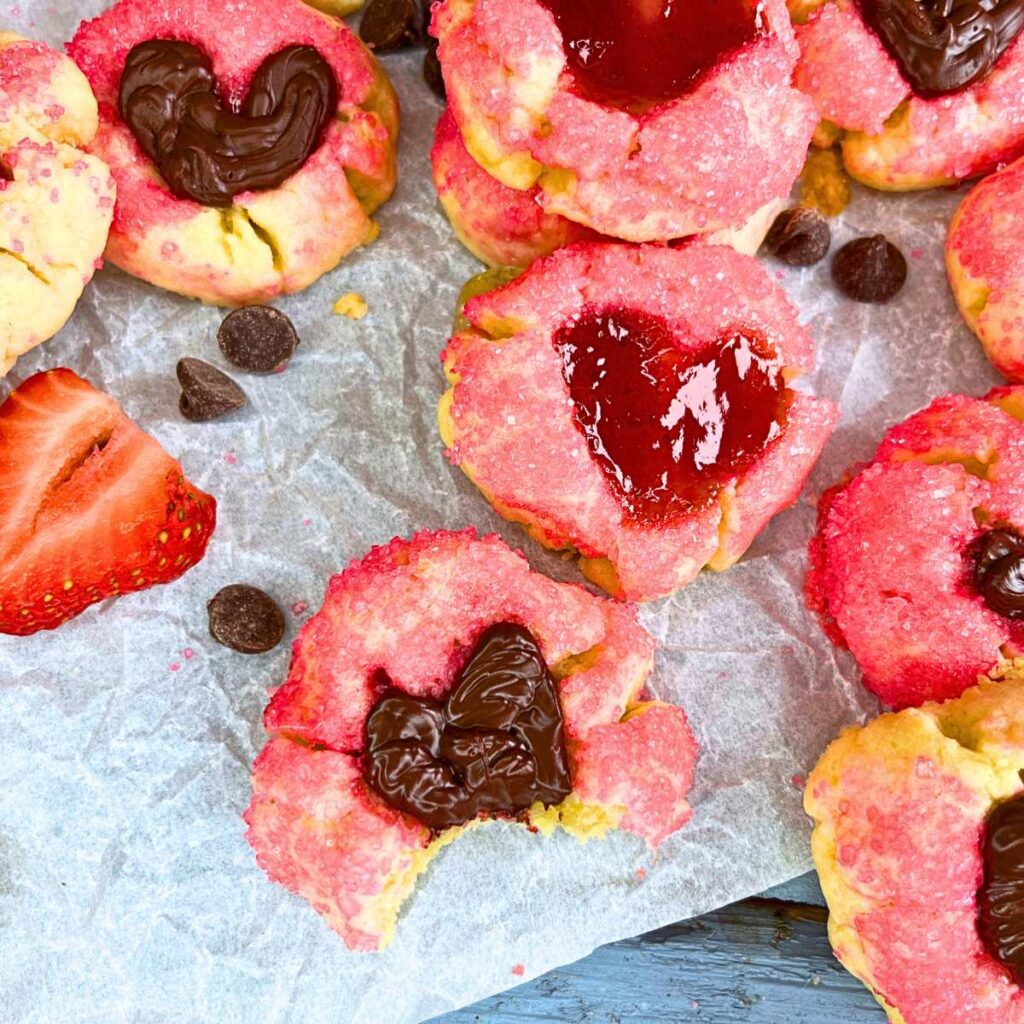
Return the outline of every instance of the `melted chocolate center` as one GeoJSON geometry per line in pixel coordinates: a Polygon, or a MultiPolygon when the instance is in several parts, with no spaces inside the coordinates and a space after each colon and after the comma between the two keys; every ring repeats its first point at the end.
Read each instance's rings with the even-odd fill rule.
{"type": "Polygon", "coordinates": [[[860,0],[865,20],[877,33],[918,95],[932,97],[960,90],[986,74],[1024,27],[1024,0],[860,0]]]}
{"type": "Polygon", "coordinates": [[[571,793],[571,781],[566,757],[561,714],[555,683],[529,630],[512,623],[500,623],[489,628],[479,640],[444,704],[391,690],[377,703],[367,721],[366,773],[371,786],[392,806],[438,831],[470,821],[482,814],[517,815],[538,801],[546,805],[558,804],[571,793]]]}
{"type": "Polygon", "coordinates": [[[974,545],[974,586],[989,608],[1005,618],[1014,619],[1024,619],[1024,539],[1015,531],[1003,528],[988,531],[974,545]]]}
{"type": "Polygon", "coordinates": [[[724,57],[758,38],[765,26],[764,15],[752,0],[562,0],[540,0],[554,16],[563,37],[567,61],[574,80],[574,92],[587,99],[625,109],[641,109],[685,95],[705,72],[720,63],[724,57]]]}
{"type": "Polygon", "coordinates": [[[978,927],[983,944],[989,954],[1006,967],[1018,985],[1024,986],[1024,794],[997,806],[988,819],[983,840],[983,883],[978,895],[978,927]]]}
{"type": "Polygon", "coordinates": [[[708,505],[723,485],[756,460],[782,433],[791,399],[783,379],[782,369],[765,339],[755,332],[737,329],[695,352],[684,352],[666,321],[638,310],[590,310],[560,330],[555,337],[574,408],[576,423],[628,517],[640,523],[659,524],[708,505]]]}
{"type": "Polygon", "coordinates": [[[312,46],[291,46],[267,58],[256,71],[244,102],[232,102],[227,109],[216,91],[216,82],[209,58],[192,44],[173,40],[153,40],[136,45],[128,55],[120,83],[119,106],[121,116],[176,196],[214,207],[228,207],[241,191],[274,189],[299,170],[316,149],[337,106],[337,83],[332,69],[312,46]]]}

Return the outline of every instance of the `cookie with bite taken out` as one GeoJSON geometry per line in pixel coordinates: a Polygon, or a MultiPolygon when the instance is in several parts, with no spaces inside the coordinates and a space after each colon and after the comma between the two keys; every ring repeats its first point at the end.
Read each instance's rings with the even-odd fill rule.
{"type": "Polygon", "coordinates": [[[525,560],[496,537],[465,532],[427,532],[374,549],[330,582],[323,606],[299,633],[288,678],[273,695],[263,720],[272,737],[254,764],[248,838],[269,877],[309,900],[352,949],[375,950],[391,941],[399,912],[431,858],[459,835],[495,817],[519,821],[545,833],[559,826],[582,840],[622,828],[655,847],[690,819],[689,793],[697,749],[682,709],[644,698],[644,686],[653,664],[654,640],[637,624],[635,610],[532,572],[525,560]]]}

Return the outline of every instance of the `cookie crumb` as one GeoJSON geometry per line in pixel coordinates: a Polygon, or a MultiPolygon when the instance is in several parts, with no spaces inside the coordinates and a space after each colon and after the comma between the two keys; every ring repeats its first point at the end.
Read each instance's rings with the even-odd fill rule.
{"type": "Polygon", "coordinates": [[[827,217],[834,217],[843,211],[851,200],[851,182],[843,167],[841,156],[836,149],[821,149],[810,151],[800,176],[801,196],[802,205],[816,209],[827,217]]]}
{"type": "Polygon", "coordinates": [[[333,306],[333,311],[336,315],[345,316],[353,320],[361,320],[368,314],[368,306],[362,295],[354,292],[350,292],[340,297],[333,306]]]}

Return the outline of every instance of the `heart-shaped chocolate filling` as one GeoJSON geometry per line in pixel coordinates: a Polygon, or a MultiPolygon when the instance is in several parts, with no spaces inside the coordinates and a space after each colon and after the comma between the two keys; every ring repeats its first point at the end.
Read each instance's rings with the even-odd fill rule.
{"type": "Polygon", "coordinates": [[[933,97],[962,89],[986,74],[1024,27],[1024,0],[860,0],[865,19],[883,41],[917,94],[923,97],[933,97]]]}
{"type": "Polygon", "coordinates": [[[780,364],[765,339],[753,330],[735,330],[695,352],[684,352],[668,322],[640,310],[587,310],[555,335],[579,430],[630,520],[658,525],[709,504],[721,487],[753,462],[782,435],[793,393],[786,388],[780,364]]]}
{"type": "Polygon", "coordinates": [[[982,844],[983,866],[983,882],[978,894],[978,925],[983,944],[988,952],[1008,970],[1018,985],[1024,985],[1024,797],[1018,796],[997,806],[987,821],[982,844]]]}
{"type": "Polygon", "coordinates": [[[517,815],[536,802],[554,806],[571,793],[571,780],[565,750],[561,711],[555,684],[531,632],[515,623],[500,623],[484,631],[444,704],[391,690],[379,701],[366,721],[366,775],[371,786],[392,806],[438,831],[470,821],[482,814],[517,815]]]}
{"type": "Polygon", "coordinates": [[[153,40],[136,45],[128,55],[120,83],[119,106],[121,116],[176,196],[191,199],[208,206],[229,207],[240,192],[275,188],[300,169],[319,145],[324,129],[337,108],[337,83],[332,69],[312,46],[291,46],[268,58],[258,67],[245,100],[226,109],[217,92],[211,60],[194,45],[176,40],[153,40]]]}
{"type": "Polygon", "coordinates": [[[766,21],[764,11],[745,0],[587,0],[540,0],[554,16],[563,38],[567,65],[572,74],[575,92],[583,97],[615,107],[638,110],[682,96],[691,89],[703,74],[762,34],[766,21]]]}

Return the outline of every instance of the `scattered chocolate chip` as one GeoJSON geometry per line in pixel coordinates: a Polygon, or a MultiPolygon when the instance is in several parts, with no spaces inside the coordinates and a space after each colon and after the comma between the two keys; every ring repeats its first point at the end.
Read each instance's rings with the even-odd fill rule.
{"type": "Polygon", "coordinates": [[[859,238],[844,245],[835,255],[832,262],[832,276],[839,290],[848,297],[860,302],[873,303],[887,303],[902,289],[907,277],[907,263],[901,251],[881,234],[859,238]]]}
{"type": "Polygon", "coordinates": [[[177,363],[176,372],[182,391],[179,403],[179,409],[185,418],[194,422],[209,421],[231,413],[244,406],[247,400],[244,392],[231,378],[207,362],[193,358],[183,358],[177,363]]]}
{"type": "Polygon", "coordinates": [[[790,266],[808,266],[818,263],[827,255],[831,242],[831,231],[825,218],[815,210],[803,207],[794,207],[781,212],[775,220],[765,240],[765,246],[772,255],[790,266]]]}
{"type": "Polygon", "coordinates": [[[369,49],[379,53],[393,51],[408,46],[419,45],[424,42],[429,19],[429,6],[420,0],[370,0],[365,9],[359,30],[362,39],[369,49]]]}
{"type": "Polygon", "coordinates": [[[280,311],[268,306],[248,306],[233,311],[224,320],[218,333],[218,343],[226,359],[237,368],[251,373],[272,373],[285,365],[292,357],[299,342],[299,338],[291,321],[280,311]]]}
{"type": "Polygon", "coordinates": [[[265,653],[278,645],[284,636],[285,622],[283,613],[275,601],[263,591],[255,587],[242,584],[232,584],[220,590],[208,604],[209,628],[212,637],[223,645],[244,654],[254,654],[265,653]]]}
{"type": "Polygon", "coordinates": [[[423,74],[424,79],[433,92],[442,99],[447,99],[447,93],[441,65],[438,55],[438,42],[433,39],[428,39],[427,46],[427,51],[424,59],[423,74]]]}

